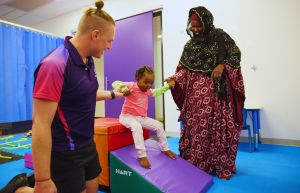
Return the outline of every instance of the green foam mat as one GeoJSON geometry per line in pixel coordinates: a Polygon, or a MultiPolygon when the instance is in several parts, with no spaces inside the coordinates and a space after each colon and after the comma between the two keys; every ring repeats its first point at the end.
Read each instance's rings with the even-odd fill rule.
{"type": "Polygon", "coordinates": [[[119,159],[117,157],[110,153],[110,188],[112,193],[161,193],[161,191],[156,187],[141,176],[136,172],[126,165],[119,159]]]}

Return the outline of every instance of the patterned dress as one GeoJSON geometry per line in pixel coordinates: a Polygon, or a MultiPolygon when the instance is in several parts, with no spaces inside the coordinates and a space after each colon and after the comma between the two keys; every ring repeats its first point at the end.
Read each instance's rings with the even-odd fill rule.
{"type": "MultiPolygon", "coordinates": [[[[236,172],[235,162],[236,158],[239,137],[242,126],[242,110],[244,102],[244,86],[241,71],[239,64],[240,58],[240,51],[228,34],[212,26],[209,31],[202,38],[195,40],[192,38],[186,45],[175,74],[173,77],[176,83],[172,93],[175,102],[179,108],[181,113],[180,118],[182,122],[182,128],[179,148],[181,157],[203,170],[209,173],[215,173],[219,178],[230,179],[232,173],[236,172]],[[222,74],[222,78],[218,84],[212,80],[211,73],[217,64],[223,64],[225,68],[222,74]],[[219,93],[224,93],[222,97],[219,93]],[[219,43],[221,38],[223,42],[219,43]]],[[[209,22],[212,16],[204,7],[200,7],[191,9],[190,15],[196,12],[201,16],[204,24],[209,22]]]]}

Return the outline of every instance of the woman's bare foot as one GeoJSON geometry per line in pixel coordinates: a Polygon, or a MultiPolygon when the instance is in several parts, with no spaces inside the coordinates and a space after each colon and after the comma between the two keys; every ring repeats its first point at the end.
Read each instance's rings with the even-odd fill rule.
{"type": "Polygon", "coordinates": [[[162,151],[162,152],[172,159],[175,160],[176,158],[176,153],[175,155],[172,151],[168,150],[166,151],[162,151]]]}
{"type": "Polygon", "coordinates": [[[138,158],[138,160],[141,166],[147,169],[151,169],[151,165],[148,160],[147,157],[140,157],[142,158],[138,158]]]}

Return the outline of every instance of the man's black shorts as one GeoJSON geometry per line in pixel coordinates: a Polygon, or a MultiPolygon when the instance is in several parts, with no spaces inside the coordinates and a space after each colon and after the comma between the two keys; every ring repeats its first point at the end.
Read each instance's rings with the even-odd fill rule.
{"type": "Polygon", "coordinates": [[[85,182],[93,179],[98,177],[101,171],[101,168],[99,163],[98,154],[94,143],[87,146],[82,149],[78,150],[61,152],[52,152],[51,159],[51,177],[56,186],[59,193],[79,193],[83,191],[86,187],[85,182]]]}

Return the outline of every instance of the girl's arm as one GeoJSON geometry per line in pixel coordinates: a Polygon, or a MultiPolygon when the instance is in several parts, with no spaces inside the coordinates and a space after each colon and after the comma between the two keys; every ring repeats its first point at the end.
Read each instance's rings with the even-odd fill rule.
{"type": "Polygon", "coordinates": [[[122,81],[116,80],[118,81],[114,81],[112,84],[112,86],[114,89],[118,89],[123,85],[122,81]]]}
{"type": "Polygon", "coordinates": [[[124,82],[117,80],[118,81],[114,81],[112,84],[112,86],[116,92],[117,91],[123,93],[124,96],[126,96],[130,94],[130,88],[132,84],[131,82],[124,82]]]}
{"type": "Polygon", "coordinates": [[[164,86],[160,88],[153,89],[152,94],[153,97],[156,97],[160,95],[169,90],[170,86],[169,88],[169,85],[165,85],[167,86],[164,86]]]}

